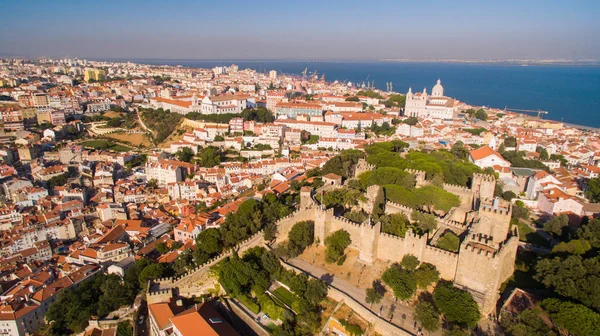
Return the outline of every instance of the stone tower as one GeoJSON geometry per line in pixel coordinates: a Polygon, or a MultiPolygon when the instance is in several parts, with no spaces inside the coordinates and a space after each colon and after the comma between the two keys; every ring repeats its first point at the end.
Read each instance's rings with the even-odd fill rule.
{"type": "Polygon", "coordinates": [[[300,205],[299,210],[305,210],[311,208],[314,204],[313,200],[312,199],[312,194],[313,188],[305,186],[301,188],[300,195],[300,205]]]}
{"type": "Polygon", "coordinates": [[[375,166],[371,164],[367,163],[368,162],[364,159],[359,159],[357,163],[354,168],[354,172],[353,177],[357,177],[361,174],[367,171],[369,171],[375,169],[375,166]]]}
{"type": "Polygon", "coordinates": [[[419,188],[426,184],[426,173],[427,172],[418,170],[410,169],[406,169],[406,171],[415,176],[415,187],[418,188],[419,188]]]}
{"type": "Polygon", "coordinates": [[[372,264],[377,258],[377,251],[379,236],[381,229],[381,223],[379,222],[374,225],[371,225],[370,219],[361,224],[360,233],[361,239],[360,244],[361,248],[360,249],[359,260],[364,262],[368,264],[372,264]]]}
{"type": "Polygon", "coordinates": [[[493,198],[496,184],[496,180],[494,176],[486,174],[474,173],[472,180],[471,189],[473,193],[475,203],[475,208],[478,208],[479,204],[484,200],[493,198]]]}
{"type": "Polygon", "coordinates": [[[366,201],[359,201],[359,205],[367,214],[371,214],[373,211],[375,201],[381,189],[381,187],[377,185],[372,185],[367,188],[366,193],[366,201]]]}
{"type": "Polygon", "coordinates": [[[480,307],[484,316],[495,311],[497,302],[499,298],[499,287],[513,274],[518,244],[518,234],[516,231],[500,245],[494,243],[491,237],[481,234],[469,234],[460,246],[458,261],[454,282],[456,287],[469,291],[480,307]]]}
{"type": "Polygon", "coordinates": [[[489,236],[494,244],[499,244],[506,240],[507,236],[509,233],[512,208],[511,203],[500,199],[497,197],[490,200],[482,201],[478,209],[479,221],[475,228],[476,232],[489,236]]]}

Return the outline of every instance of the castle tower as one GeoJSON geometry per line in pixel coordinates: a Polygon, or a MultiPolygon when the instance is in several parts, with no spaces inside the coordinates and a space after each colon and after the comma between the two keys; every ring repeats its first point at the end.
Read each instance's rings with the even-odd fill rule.
{"type": "Polygon", "coordinates": [[[513,234],[503,243],[501,248],[496,248],[490,237],[480,234],[469,234],[460,246],[458,263],[454,283],[456,287],[469,291],[479,306],[484,316],[494,312],[499,298],[499,287],[513,274],[518,244],[518,233],[513,234]]]}
{"type": "Polygon", "coordinates": [[[377,247],[379,243],[379,234],[381,230],[381,223],[379,222],[372,226],[369,218],[368,220],[361,224],[360,232],[361,238],[360,244],[361,248],[360,249],[359,260],[367,264],[372,264],[375,259],[377,259],[377,247]]]}
{"type": "Polygon", "coordinates": [[[484,234],[490,237],[492,242],[497,245],[505,241],[509,233],[512,208],[511,203],[497,198],[490,200],[484,201],[480,205],[478,210],[479,222],[474,228],[474,231],[480,234],[484,234]]]}
{"type": "Polygon", "coordinates": [[[494,176],[486,174],[474,173],[472,178],[471,189],[473,193],[475,203],[474,205],[477,210],[479,204],[487,199],[491,199],[494,197],[494,193],[496,184],[496,180],[494,176]]]}
{"type": "Polygon", "coordinates": [[[444,90],[442,84],[441,86],[441,81],[442,80],[438,79],[436,85],[433,87],[431,95],[433,97],[442,97],[444,93],[444,90]]]}
{"type": "Polygon", "coordinates": [[[419,188],[425,185],[426,183],[426,173],[427,172],[418,170],[410,169],[406,169],[406,171],[415,176],[415,187],[418,188],[419,188]]]}
{"type": "Polygon", "coordinates": [[[370,214],[372,213],[374,208],[374,204],[378,194],[380,191],[381,187],[377,185],[372,185],[367,188],[366,192],[366,196],[367,200],[365,201],[359,201],[359,204],[366,213],[370,214]]]}
{"type": "Polygon", "coordinates": [[[299,210],[305,210],[310,208],[313,207],[314,203],[312,199],[312,194],[313,188],[311,187],[306,186],[301,188],[300,195],[300,205],[299,210]]]}

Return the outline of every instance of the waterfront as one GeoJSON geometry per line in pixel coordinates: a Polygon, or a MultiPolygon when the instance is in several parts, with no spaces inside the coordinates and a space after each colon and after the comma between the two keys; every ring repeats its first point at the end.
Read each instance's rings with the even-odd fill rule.
{"type": "Polygon", "coordinates": [[[379,61],[360,62],[356,61],[258,61],[224,60],[205,61],[191,60],[137,60],[130,61],[149,64],[181,65],[186,67],[209,68],[236,63],[241,69],[250,68],[262,71],[276,70],[281,73],[298,74],[307,68],[311,71],[318,70],[319,76],[324,73],[327,81],[337,80],[361,84],[366,81],[373,82],[378,89],[386,89],[386,82],[392,82],[394,91],[405,93],[410,86],[415,91],[422,91],[425,86],[429,92],[439,77],[446,90],[446,94],[469,104],[490,106],[495,108],[538,109],[550,111],[546,118],[581,125],[600,128],[600,66],[578,66],[534,65],[526,66],[502,64],[423,63],[379,61]]]}

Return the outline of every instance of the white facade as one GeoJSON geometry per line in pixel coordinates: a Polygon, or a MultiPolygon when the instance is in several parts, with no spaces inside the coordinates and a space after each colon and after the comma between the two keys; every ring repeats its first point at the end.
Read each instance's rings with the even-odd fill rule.
{"type": "Polygon", "coordinates": [[[432,90],[432,94],[428,96],[426,88],[423,92],[413,93],[410,87],[406,97],[406,101],[404,113],[405,116],[418,117],[427,117],[435,119],[453,119],[457,117],[457,112],[454,106],[454,99],[443,96],[443,88],[439,79],[432,90]]]}

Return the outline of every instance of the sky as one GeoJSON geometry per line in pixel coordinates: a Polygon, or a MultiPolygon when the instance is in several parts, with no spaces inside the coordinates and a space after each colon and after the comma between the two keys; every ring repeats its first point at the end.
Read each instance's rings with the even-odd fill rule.
{"type": "Polygon", "coordinates": [[[385,59],[432,60],[572,59],[600,59],[600,1],[513,0],[491,1],[473,0],[381,1],[327,0],[229,1],[125,0],[78,1],[48,0],[2,0],[0,15],[0,57],[74,57],[100,59],[261,59],[327,59],[350,60],[385,59]]]}

